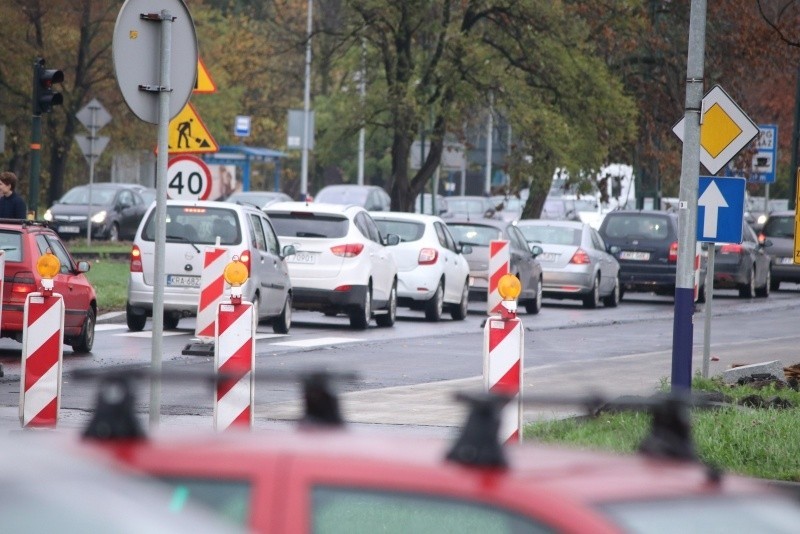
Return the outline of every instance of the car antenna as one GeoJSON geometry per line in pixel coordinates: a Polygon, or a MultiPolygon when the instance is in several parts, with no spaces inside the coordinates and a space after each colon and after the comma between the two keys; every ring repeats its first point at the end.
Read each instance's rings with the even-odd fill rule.
{"type": "Polygon", "coordinates": [[[510,401],[512,397],[490,393],[457,393],[455,399],[468,404],[469,408],[467,419],[455,443],[446,456],[448,460],[467,466],[483,467],[506,468],[508,464],[502,445],[499,440],[499,434],[502,408],[510,401]]]}

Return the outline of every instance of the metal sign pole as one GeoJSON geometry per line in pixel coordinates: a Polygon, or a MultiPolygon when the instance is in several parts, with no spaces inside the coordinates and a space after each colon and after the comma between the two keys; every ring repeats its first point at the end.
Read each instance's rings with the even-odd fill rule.
{"type": "MultiPolygon", "coordinates": [[[[161,48],[158,137],[157,172],[157,189],[155,221],[166,221],[167,174],[168,162],[168,127],[170,120],[170,88],[171,34],[173,18],[168,10],[161,10],[161,48]]],[[[157,427],[160,419],[161,387],[160,375],[162,360],[163,308],[163,298],[165,283],[165,256],[166,224],[156,224],[155,229],[155,268],[154,293],[152,317],[152,340],[151,369],[154,377],[151,383],[150,406],[150,427],[157,427]]]]}
{"type": "Polygon", "coordinates": [[[707,274],[706,272],[705,286],[706,300],[705,304],[704,333],[703,358],[702,374],[703,378],[708,378],[709,373],[710,351],[711,323],[712,312],[715,257],[716,243],[708,243],[707,274]]]}
{"type": "Polygon", "coordinates": [[[98,128],[97,127],[97,108],[92,106],[91,111],[89,146],[89,179],[88,198],[87,221],[87,245],[91,247],[92,210],[92,190],[94,174],[95,158],[95,141],[98,128]]]}

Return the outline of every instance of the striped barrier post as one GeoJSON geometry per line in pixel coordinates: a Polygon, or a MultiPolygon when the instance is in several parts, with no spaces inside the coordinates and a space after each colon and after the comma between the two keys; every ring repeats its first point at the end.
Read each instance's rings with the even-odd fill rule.
{"type": "Polygon", "coordinates": [[[207,247],[204,254],[203,269],[201,274],[200,291],[196,323],[195,336],[203,342],[210,342],[215,339],[215,325],[217,312],[219,304],[223,302],[225,286],[223,276],[224,269],[230,260],[227,249],[218,247],[207,247]]]}
{"type": "Polygon", "coordinates": [[[36,427],[54,428],[57,424],[60,401],[63,354],[64,305],[62,295],[53,292],[53,277],[60,268],[60,263],[55,256],[48,252],[40,258],[37,268],[43,277],[41,292],[33,292],[27,295],[23,312],[23,341],[22,345],[19,417],[22,428],[36,427]]]}
{"type": "Polygon", "coordinates": [[[490,243],[489,252],[487,298],[487,314],[491,315],[499,312],[500,304],[502,299],[497,290],[498,281],[504,275],[509,273],[510,257],[510,250],[509,241],[505,240],[492,240],[490,243]]]}
{"type": "Polygon", "coordinates": [[[255,371],[255,346],[256,314],[252,303],[241,300],[241,285],[247,277],[247,270],[239,261],[235,260],[225,267],[225,280],[231,283],[231,268],[240,270],[236,274],[243,276],[232,284],[230,301],[219,303],[215,326],[215,348],[214,357],[216,374],[225,376],[217,381],[214,408],[214,429],[220,431],[233,428],[252,428],[254,415],[255,371]]]}
{"type": "Polygon", "coordinates": [[[511,396],[513,400],[503,409],[500,425],[500,438],[503,443],[516,443],[522,440],[522,396],[523,384],[522,379],[524,366],[523,357],[524,332],[521,321],[516,315],[516,300],[508,299],[510,294],[516,299],[521,288],[519,281],[515,276],[508,274],[499,282],[501,294],[505,286],[515,286],[517,294],[507,293],[505,299],[500,302],[500,314],[488,317],[484,329],[483,366],[484,385],[487,391],[511,396]]]}

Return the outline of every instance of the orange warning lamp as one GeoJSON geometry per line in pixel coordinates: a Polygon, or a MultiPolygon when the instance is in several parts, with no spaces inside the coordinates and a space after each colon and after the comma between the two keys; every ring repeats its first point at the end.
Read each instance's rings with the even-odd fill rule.
{"type": "Polygon", "coordinates": [[[226,265],[223,272],[223,277],[227,283],[231,286],[231,301],[237,304],[241,302],[242,294],[241,286],[248,280],[248,270],[246,265],[240,261],[238,256],[234,256],[231,262],[226,265]]]}
{"type": "Polygon", "coordinates": [[[518,297],[521,291],[521,284],[518,278],[511,274],[505,274],[498,280],[498,292],[503,299],[504,300],[510,300],[515,301],[518,297]]]}
{"type": "Polygon", "coordinates": [[[48,291],[52,291],[53,287],[53,277],[60,272],[61,263],[49,248],[44,255],[40,256],[37,262],[37,270],[42,278],[42,285],[44,290],[48,291]]]}

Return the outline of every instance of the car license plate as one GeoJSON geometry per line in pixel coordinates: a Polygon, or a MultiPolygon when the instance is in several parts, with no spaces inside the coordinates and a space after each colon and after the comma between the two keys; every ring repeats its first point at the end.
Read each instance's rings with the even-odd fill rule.
{"type": "Polygon", "coordinates": [[[296,252],[295,254],[287,257],[286,258],[287,263],[310,264],[316,263],[317,254],[308,252],[296,252]]]}
{"type": "Polygon", "coordinates": [[[541,261],[548,262],[552,262],[556,261],[559,255],[560,254],[552,253],[543,253],[536,257],[541,261]]]}
{"type": "Polygon", "coordinates": [[[780,263],[783,264],[789,264],[789,265],[793,264],[793,258],[789,257],[784,257],[779,260],[781,260],[780,263]]]}
{"type": "Polygon", "coordinates": [[[167,286],[174,287],[185,287],[200,288],[200,276],[174,275],[167,275],[167,286]]]}
{"type": "Polygon", "coordinates": [[[58,232],[61,233],[79,233],[81,229],[77,226],[59,226],[58,228],[58,232]]]}
{"type": "Polygon", "coordinates": [[[622,251],[620,254],[620,259],[626,260],[643,261],[648,261],[650,258],[650,252],[628,251],[622,251]]]}

